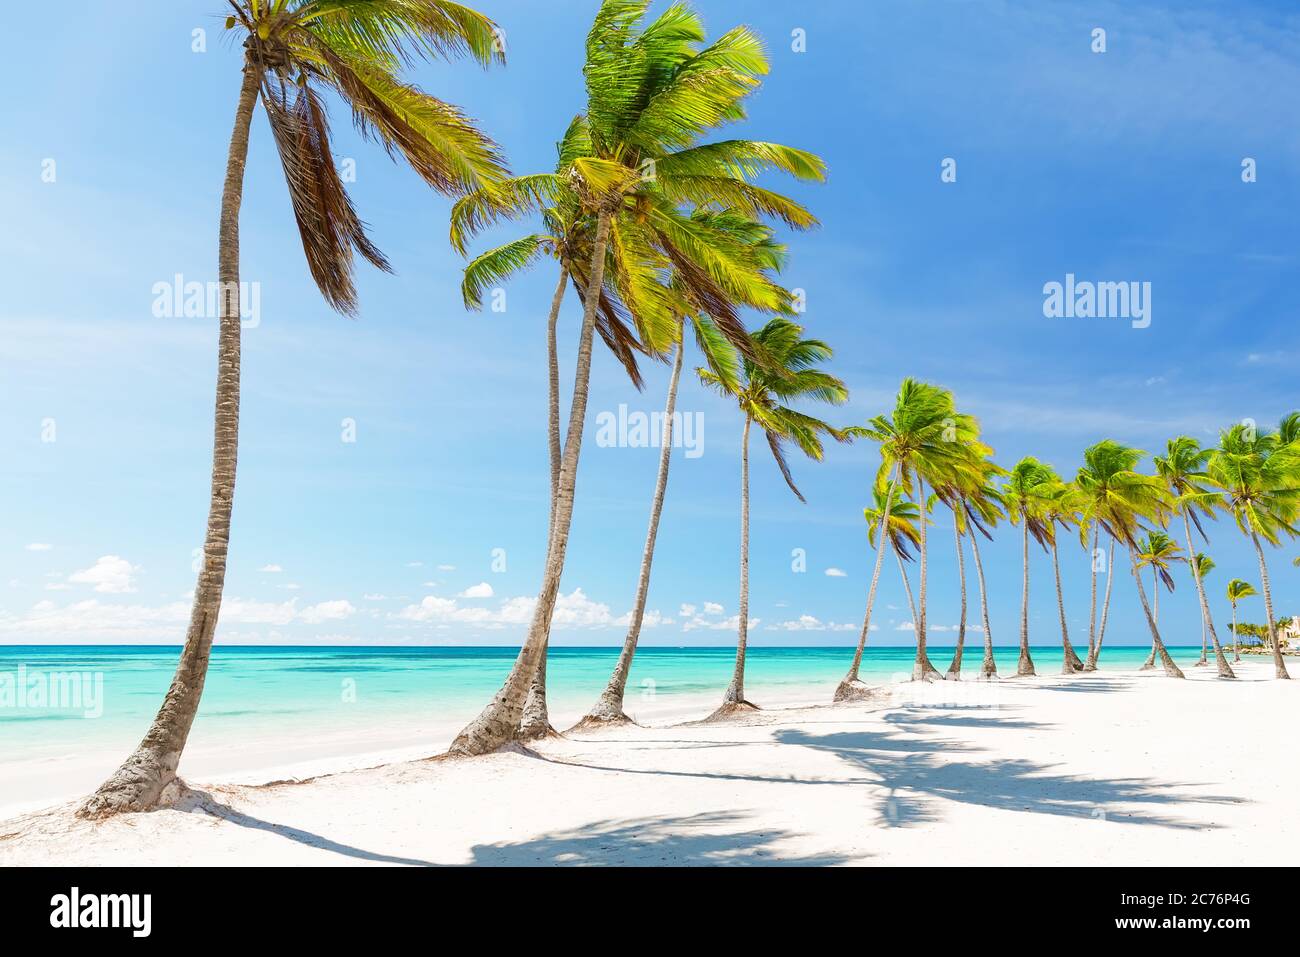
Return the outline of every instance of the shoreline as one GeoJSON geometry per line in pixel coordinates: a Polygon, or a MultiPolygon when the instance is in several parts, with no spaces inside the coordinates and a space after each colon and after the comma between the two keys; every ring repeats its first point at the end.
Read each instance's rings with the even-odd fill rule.
{"type": "Polygon", "coordinates": [[[34,813],[0,815],[0,861],[8,865],[58,860],[77,863],[431,864],[498,863],[872,863],[1121,864],[1157,859],[1170,863],[1284,863],[1300,853],[1300,829],[1288,816],[1300,769],[1267,757],[1275,743],[1239,737],[1236,722],[1247,710],[1269,725],[1295,714],[1295,683],[1273,681],[1267,662],[1243,662],[1238,681],[1219,681],[1210,669],[1190,669],[1186,681],[1167,680],[1160,672],[1111,671],[1086,675],[895,685],[869,704],[776,705],[741,719],[715,723],[661,722],[585,733],[476,758],[439,760],[433,747],[359,770],[269,769],[237,779],[188,778],[195,791],[181,807],[94,823],[72,820],[68,804],[34,813]]]}

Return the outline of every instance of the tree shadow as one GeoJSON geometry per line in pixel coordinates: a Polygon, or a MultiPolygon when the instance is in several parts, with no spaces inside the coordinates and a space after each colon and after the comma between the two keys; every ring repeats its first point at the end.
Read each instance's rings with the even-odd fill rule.
{"type": "Polygon", "coordinates": [[[945,714],[947,707],[940,709],[913,709],[890,713],[883,718],[887,723],[907,727],[924,725],[933,727],[990,728],[1025,730],[1042,730],[1054,726],[1048,723],[1011,718],[1003,718],[962,714],[945,714]]]}
{"type": "Polygon", "coordinates": [[[674,817],[653,817],[604,820],[518,842],[475,845],[472,864],[491,866],[568,866],[601,865],[664,866],[737,866],[741,865],[816,866],[843,864],[851,859],[841,854],[790,854],[773,845],[794,833],[777,829],[730,830],[745,822],[747,815],[729,810],[674,817]]]}
{"type": "Polygon", "coordinates": [[[274,823],[260,819],[220,802],[208,792],[192,791],[191,809],[196,809],[241,827],[268,832],[303,845],[357,859],[380,863],[414,866],[436,866],[434,862],[368,851],[338,842],[318,834],[288,825],[274,823]]]}
{"type": "Polygon", "coordinates": [[[909,754],[907,748],[880,749],[875,735],[852,732],[813,735],[798,729],[782,729],[775,735],[779,742],[832,751],[852,766],[867,770],[888,791],[880,815],[893,827],[937,818],[937,799],[1004,810],[1110,820],[1191,830],[1218,827],[1212,822],[1194,821],[1158,812],[1159,808],[1183,803],[1238,804],[1242,799],[1221,795],[1182,796],[1174,790],[1195,785],[1188,782],[1168,782],[1147,778],[1098,778],[1050,772],[1053,766],[1015,758],[971,763],[949,760],[949,756],[964,749],[921,742],[909,754]]]}

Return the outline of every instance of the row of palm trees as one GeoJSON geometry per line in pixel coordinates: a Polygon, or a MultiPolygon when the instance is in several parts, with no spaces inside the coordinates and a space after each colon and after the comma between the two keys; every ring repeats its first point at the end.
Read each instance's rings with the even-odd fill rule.
{"type": "MultiPolygon", "coordinates": [[[[1281,536],[1300,536],[1300,412],[1286,415],[1276,431],[1261,430],[1246,422],[1222,431],[1218,447],[1209,450],[1187,435],[1168,441],[1165,455],[1154,457],[1154,475],[1136,470],[1145,453],[1108,439],[1087,448],[1074,480],[1066,482],[1047,464],[1026,456],[1008,471],[993,463],[973,418],[958,412],[949,391],[910,379],[902,382],[892,415],[878,417],[867,428],[844,430],[878,440],[882,454],[874,492],[875,504],[865,510],[870,541],[877,553],[861,632],[851,667],[835,693],[836,700],[852,700],[872,693],[858,676],[887,542],[895,554],[918,634],[913,679],[928,680],[939,676],[926,651],[927,527],[938,504],[951,512],[956,542],[961,608],[955,652],[945,676],[959,679],[968,619],[964,543],[968,538],[978,575],[984,642],[981,678],[996,677],[980,543],[1003,517],[1020,529],[1022,544],[1022,592],[1017,675],[1034,675],[1028,624],[1031,538],[1051,555],[1065,674],[1095,671],[1104,639],[1114,578],[1111,572],[1117,543],[1125,551],[1153,641],[1147,669],[1158,659],[1169,676],[1184,677],[1165,648],[1159,629],[1159,590],[1174,590],[1173,564],[1187,563],[1200,605],[1203,634],[1201,665],[1208,663],[1205,635],[1213,647],[1219,676],[1235,678],[1217,635],[1203,581],[1215,563],[1194,545],[1208,540],[1203,522],[1226,511],[1256,549],[1277,678],[1289,678],[1277,636],[1264,544],[1279,545],[1281,536]],[[1092,559],[1087,656],[1081,661],[1070,640],[1060,570],[1059,533],[1074,532],[1092,559]],[[915,601],[906,568],[919,552],[919,603],[915,601]],[[1172,523],[1182,525],[1186,551],[1165,531],[1172,523]],[[1106,589],[1098,617],[1097,575],[1106,569],[1106,589]],[[1154,591],[1149,602],[1142,577],[1149,568],[1154,591]]],[[[1251,584],[1236,578],[1226,588],[1235,619],[1237,601],[1256,593],[1251,584]]]]}
{"type": "MultiPolygon", "coordinates": [[[[596,334],[639,389],[645,360],[671,363],[663,440],[631,623],[610,680],[582,724],[626,723],[623,699],[643,620],[670,463],[672,419],[689,333],[699,351],[701,382],[736,403],[741,415],[740,600],[736,662],[718,717],[753,708],[744,687],[748,618],[749,448],[755,425],[791,491],[802,500],[785,455],[791,447],[818,461],[825,441],[875,440],[882,450],[867,527],[876,555],[862,631],[837,700],[870,693],[858,675],[886,548],[891,544],[913,603],[917,642],[916,679],[941,677],[926,654],[930,514],[941,505],[953,515],[963,603],[958,649],[947,675],[959,677],[966,624],[964,543],[970,541],[980,592],[984,642],[983,676],[995,675],[983,566],[977,542],[1004,518],[1021,528],[1024,558],[1019,674],[1033,674],[1028,643],[1029,538],[1053,554],[1067,670],[1095,670],[1109,606],[1110,575],[1098,628],[1095,561],[1087,660],[1080,662],[1068,640],[1056,545],[1059,532],[1072,530],[1128,549],[1157,653],[1175,675],[1144,591],[1139,553],[1138,530],[1162,531],[1174,516],[1200,527],[1201,517],[1226,508],[1257,544],[1294,532],[1295,416],[1276,435],[1230,430],[1213,454],[1171,442],[1167,469],[1148,477],[1133,471],[1142,454],[1109,441],[1090,448],[1074,483],[1031,458],[1006,471],[995,464],[973,417],[958,411],[948,390],[904,380],[892,412],[861,427],[837,428],[796,408],[805,401],[840,404],[848,399],[844,383],[820,367],[833,353],[794,322],[796,299],[778,280],[787,255],[772,226],[806,230],[818,222],[802,204],[754,181],[766,172],[814,182],[825,178],[825,163],[812,153],[770,141],[707,138],[738,119],[769,68],[761,40],[743,25],[709,40],[697,13],[679,2],[648,20],[649,0],[602,0],[587,38],[583,71],[588,102],[562,132],[552,171],[511,175],[500,150],[463,112],[404,81],[401,68],[422,57],[469,56],[485,66],[504,60],[497,25],[481,14],[446,0],[230,0],[227,27],[242,36],[244,56],[218,234],[219,279],[230,293],[221,302],[211,502],[204,557],[180,664],[161,708],[140,746],[80,809],[91,817],[156,807],[176,788],[176,770],[199,704],[221,603],[235,479],[239,408],[238,229],[250,124],[259,101],[269,120],[310,271],[327,302],[346,315],[355,312],[354,254],[385,270],[388,263],[369,238],[336,172],[321,94],[332,89],[350,109],[357,128],[409,164],[433,190],[457,198],[451,215],[450,244],[463,255],[483,230],[527,216],[542,228],[470,257],[462,283],[464,304],[475,309],[487,291],[546,258],[557,267],[546,330],[548,371],[549,531],[541,584],[526,638],[500,690],[450,746],[457,755],[483,754],[516,739],[553,734],[546,708],[546,658],[553,613],[567,556],[596,334]],[[557,325],[570,286],[583,308],[567,424],[562,427],[557,325]],[[919,588],[913,602],[904,562],[919,557],[919,588]],[[766,320],[751,334],[739,314],[747,308],[766,320]]],[[[1194,576],[1221,673],[1231,674],[1213,630],[1198,573],[1194,576]]],[[[1271,597],[1261,548],[1261,582],[1272,621],[1271,597]]]]}

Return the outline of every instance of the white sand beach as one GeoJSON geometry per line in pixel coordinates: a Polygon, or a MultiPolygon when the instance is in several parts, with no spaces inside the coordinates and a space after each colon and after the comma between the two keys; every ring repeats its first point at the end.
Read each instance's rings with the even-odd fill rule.
{"type": "Polygon", "coordinates": [[[817,864],[1174,865],[1291,864],[1300,856],[1300,829],[1293,803],[1300,777],[1291,736],[1300,699],[1300,683],[1273,681],[1271,662],[1242,662],[1237,682],[1215,680],[1212,668],[1189,668],[1185,682],[1153,672],[1109,672],[1085,676],[892,686],[872,705],[770,708],[742,723],[702,725],[663,722],[544,742],[535,748],[468,759],[412,760],[304,779],[275,775],[189,780],[196,792],[181,807],[93,823],[73,819],[70,804],[0,821],[0,865],[195,864],[817,864]]]}

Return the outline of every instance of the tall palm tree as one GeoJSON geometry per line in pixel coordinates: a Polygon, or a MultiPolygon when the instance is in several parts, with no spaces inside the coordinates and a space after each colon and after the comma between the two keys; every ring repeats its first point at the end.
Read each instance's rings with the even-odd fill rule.
{"type": "Polygon", "coordinates": [[[1231,605],[1233,618],[1232,629],[1234,640],[1234,662],[1240,662],[1240,646],[1237,622],[1237,608],[1239,600],[1259,594],[1251,584],[1241,579],[1233,579],[1226,585],[1226,593],[1231,605]]]}
{"type": "Polygon", "coordinates": [[[1063,648],[1063,674],[1073,674],[1083,670],[1083,666],[1069,640],[1064,598],[1060,572],[1057,531],[1080,526],[1083,507],[1083,495],[1073,483],[1066,483],[1053,473],[1048,486],[1044,491],[1043,515],[1050,542],[1063,648]]]}
{"type": "MultiPolygon", "coordinates": [[[[1197,553],[1190,563],[1194,577],[1199,581],[1203,592],[1203,584],[1206,576],[1216,568],[1216,564],[1210,556],[1204,553],[1197,553]]],[[[1206,616],[1202,622],[1202,643],[1201,656],[1195,665],[1199,667],[1208,666],[1208,660],[1209,642],[1207,624],[1211,624],[1206,616]]],[[[1220,669],[1220,677],[1230,677],[1220,669]]],[[[1223,655],[1220,648],[1216,653],[1216,657],[1223,655]]],[[[1222,657],[1222,664],[1227,665],[1226,657],[1222,657]]],[[[1230,676],[1235,678],[1235,674],[1230,676]]]]}
{"type": "Polygon", "coordinates": [[[1208,483],[1224,492],[1224,507],[1233,515],[1238,527],[1251,541],[1256,551],[1277,679],[1290,679],[1278,641],[1270,581],[1261,539],[1277,547],[1282,533],[1294,538],[1300,533],[1295,524],[1300,514],[1300,439],[1293,437],[1300,414],[1293,413],[1284,419],[1278,433],[1238,425],[1222,433],[1219,446],[1210,458],[1207,468],[1208,483]]]}
{"type": "MultiPolygon", "coordinates": [[[[979,547],[979,537],[992,538],[990,531],[1004,516],[999,489],[989,480],[976,489],[964,491],[962,501],[966,524],[976,531],[970,537],[980,596],[982,626],[984,638],[983,656],[979,677],[983,680],[992,680],[998,677],[994,658],[986,583],[979,547]]],[[[987,462],[990,476],[1004,476],[1006,471],[987,462]]]]}
{"type": "Polygon", "coordinates": [[[1202,448],[1196,440],[1188,436],[1179,436],[1167,442],[1166,455],[1153,458],[1156,472],[1164,482],[1173,500],[1173,511],[1183,518],[1187,554],[1194,557],[1189,563],[1197,593],[1202,619],[1202,654],[1198,666],[1207,664],[1206,634],[1213,640],[1218,677],[1235,678],[1218,639],[1203,582],[1204,574],[1214,567],[1208,557],[1196,554],[1193,536],[1193,525],[1202,539],[1208,541],[1201,519],[1213,517],[1215,509],[1223,506],[1223,495],[1209,488],[1206,467],[1213,451],[1202,448]]]}
{"type": "Polygon", "coordinates": [[[1049,468],[1033,457],[1025,457],[1010,471],[1001,490],[1002,504],[1011,523],[1022,528],[1022,597],[1020,631],[1020,652],[1017,669],[1017,676],[1034,676],[1035,671],[1029,647],[1028,611],[1029,607],[1029,540],[1031,536],[1045,549],[1050,535],[1045,509],[1054,474],[1049,468]]]}
{"type": "MultiPolygon", "coordinates": [[[[1187,561],[1181,548],[1170,536],[1158,530],[1150,530],[1144,539],[1138,542],[1135,552],[1138,568],[1148,567],[1152,569],[1153,583],[1153,618],[1157,627],[1159,623],[1159,600],[1161,583],[1171,594],[1175,588],[1175,581],[1169,569],[1171,564],[1187,561]]],[[[1150,654],[1141,670],[1153,669],[1157,651],[1156,644],[1154,641],[1150,654]]]]}
{"type": "MultiPolygon", "coordinates": [[[[964,550],[964,539],[970,535],[977,563],[977,571],[981,580],[981,598],[983,603],[982,567],[978,567],[978,545],[974,538],[981,534],[991,539],[983,521],[984,503],[978,499],[989,486],[989,478],[1005,472],[990,461],[992,450],[980,443],[972,443],[967,447],[971,457],[968,467],[936,486],[936,494],[949,508],[953,518],[959,581],[960,608],[957,639],[952,660],[944,677],[951,680],[960,680],[967,622],[968,605],[964,550]],[[971,507],[971,496],[976,496],[981,507],[978,511],[971,507]]],[[[983,668],[990,667],[996,673],[990,647],[981,668],[981,677],[988,677],[983,668]]],[[[987,604],[983,604],[984,629],[988,643],[987,604]]],[[[1002,513],[994,505],[992,511],[993,521],[1002,513]]]]}
{"type": "Polygon", "coordinates": [[[764,434],[773,457],[789,488],[802,503],[804,499],[793,480],[785,458],[784,445],[791,442],[810,459],[820,461],[823,455],[822,435],[846,442],[848,435],[823,421],[794,409],[785,403],[800,400],[813,400],[837,405],[847,401],[848,391],[840,379],[816,367],[832,358],[832,349],[820,340],[802,338],[803,328],[784,317],[775,317],[754,333],[754,353],[767,357],[763,364],[748,358],[742,359],[742,375],[738,381],[728,382],[711,369],[697,369],[701,382],[736,401],[744,417],[741,454],[741,521],[740,582],[737,653],[732,679],[721,706],[711,717],[718,718],[756,707],[744,697],[744,684],[748,623],[749,496],[749,439],[752,425],[757,424],[764,434]]]}
{"type": "MultiPolygon", "coordinates": [[[[896,483],[918,502],[925,501],[925,479],[941,482],[951,481],[956,474],[971,469],[974,459],[969,446],[978,438],[978,425],[972,417],[957,412],[951,392],[931,384],[908,378],[900,386],[891,416],[876,416],[868,426],[847,428],[846,435],[867,437],[881,444],[881,461],[876,478],[876,485],[887,490],[896,483]]],[[[913,617],[918,641],[913,676],[916,681],[942,677],[929,660],[926,650],[927,544],[926,523],[922,523],[920,530],[920,595],[919,614],[913,617]]],[[[877,559],[859,646],[864,645],[883,553],[883,541],[877,552],[877,559]]],[[[850,682],[850,675],[841,684],[841,688],[850,682]]]]}
{"type": "Polygon", "coordinates": [[[914,621],[916,620],[916,611],[904,562],[912,560],[911,548],[919,548],[920,534],[918,527],[920,509],[912,502],[904,498],[902,489],[895,482],[885,487],[874,485],[872,490],[874,506],[864,507],[864,517],[867,523],[868,545],[876,550],[877,558],[868,594],[866,615],[849,671],[837,688],[833,700],[837,702],[866,699],[872,691],[859,677],[861,663],[871,623],[870,619],[878,584],[886,539],[897,559],[914,621]]]}
{"type": "Polygon", "coordinates": [[[381,270],[391,271],[387,260],[369,238],[336,171],[323,96],[331,89],[350,107],[357,128],[406,160],[424,181],[441,193],[458,194],[504,177],[504,164],[495,146],[456,108],[401,80],[400,66],[417,58],[467,54],[486,66],[499,58],[492,20],[466,7],[441,0],[374,0],[365,4],[326,0],[231,0],[226,26],[243,36],[243,66],[223,186],[218,236],[219,321],[218,364],[210,503],[203,555],[185,641],[175,675],[161,707],[137,750],[78,810],[88,818],[151,809],[167,799],[200,702],[223,594],[236,474],[240,394],[239,219],[251,121],[259,99],[269,121],[310,272],[329,306],[346,315],[356,315],[357,296],[353,278],[355,252],[381,270]]]}
{"type": "Polygon", "coordinates": [[[1117,540],[1127,547],[1132,544],[1139,517],[1156,513],[1167,499],[1160,480],[1137,472],[1135,468],[1145,453],[1106,438],[1084,451],[1084,465],[1077,471],[1075,483],[1082,496],[1081,537],[1092,531],[1092,573],[1089,652],[1084,668],[1088,673],[1096,670],[1106,626],[1114,576],[1114,547],[1117,540]],[[1096,626],[1096,576],[1100,562],[1099,537],[1103,530],[1110,537],[1109,555],[1106,565],[1107,583],[1100,624],[1096,626]]]}
{"type": "MultiPolygon", "coordinates": [[[[734,394],[740,372],[736,353],[713,320],[698,310],[710,308],[708,302],[694,298],[689,287],[682,281],[678,290],[692,308],[680,323],[665,407],[662,441],[646,539],[628,631],[618,659],[604,690],[578,726],[604,725],[631,722],[623,710],[627,680],[636,651],[643,622],[658,529],[667,487],[672,443],[673,419],[685,347],[686,325],[691,325],[697,344],[711,372],[734,394]]],[[[786,248],[774,241],[771,229],[738,216],[697,211],[695,218],[727,233],[746,253],[747,262],[738,255],[730,276],[725,279],[727,295],[738,304],[781,312],[790,311],[784,296],[770,296],[768,290],[775,287],[768,274],[783,267],[786,248]]]]}
{"type": "MultiPolygon", "coordinates": [[[[699,144],[703,133],[744,117],[743,99],[753,92],[769,67],[760,39],[746,27],[736,27],[701,49],[706,36],[698,16],[683,4],[673,4],[651,23],[641,25],[650,0],[603,0],[587,38],[584,70],[590,152],[573,160],[570,178],[585,212],[595,220],[586,287],[603,288],[607,249],[612,245],[628,257],[706,276],[678,243],[690,243],[689,231],[667,229],[666,212],[684,206],[717,206],[750,218],[777,218],[798,229],[816,222],[799,204],[749,181],[769,168],[812,179],[823,175],[821,161],[804,152],[758,141],[736,140],[699,144]],[[641,224],[654,221],[664,226],[659,247],[641,224]]],[[[598,299],[585,298],[571,406],[542,581],[527,635],[504,683],[488,705],[452,742],[451,753],[482,754],[502,746],[516,734],[527,696],[543,658],[565,562],[590,379],[591,349],[598,299]]],[[[619,289],[629,307],[662,305],[662,314],[672,317],[657,291],[667,287],[649,278],[654,270],[627,270],[630,286],[619,289]]],[[[709,316],[719,323],[723,308],[709,308],[709,316]]],[[[757,359],[744,339],[741,353],[757,359]]]]}

